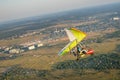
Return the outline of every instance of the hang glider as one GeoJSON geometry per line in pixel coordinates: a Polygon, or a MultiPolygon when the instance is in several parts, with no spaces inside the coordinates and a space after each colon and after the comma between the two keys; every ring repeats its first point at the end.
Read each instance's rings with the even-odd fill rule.
{"type": "Polygon", "coordinates": [[[67,53],[78,44],[86,37],[86,34],[83,32],[75,28],[71,28],[69,29],[65,29],[65,30],[70,41],[70,42],[57,54],[61,56],[67,53]]]}

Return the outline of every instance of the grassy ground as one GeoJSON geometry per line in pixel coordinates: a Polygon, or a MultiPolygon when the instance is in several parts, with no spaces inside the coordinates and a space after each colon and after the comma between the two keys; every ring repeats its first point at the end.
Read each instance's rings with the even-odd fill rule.
{"type": "MultiPolygon", "coordinates": [[[[0,78],[0,79],[5,80],[34,80],[32,79],[39,80],[65,80],[67,79],[72,80],[76,79],[74,80],[88,80],[90,79],[97,80],[95,79],[100,80],[119,80],[120,78],[120,66],[119,68],[120,63],[116,62],[118,61],[118,59],[114,60],[115,56],[113,58],[112,56],[108,58],[104,57],[100,57],[99,54],[98,56],[94,56],[97,60],[99,63],[101,60],[103,61],[105,61],[103,60],[108,61],[112,60],[114,62],[115,60],[115,65],[117,64],[117,66],[112,65],[113,66],[107,66],[108,67],[112,67],[110,68],[104,68],[99,70],[94,69],[94,67],[92,67],[93,69],[88,68],[89,66],[88,67],[83,69],[84,68],[77,68],[76,66],[81,67],[79,66],[84,67],[80,65],[79,64],[75,66],[75,65],[71,65],[74,64],[83,62],[82,63],[82,65],[86,65],[85,61],[84,63],[83,61],[84,61],[90,58],[90,59],[93,59],[86,62],[88,63],[86,64],[91,64],[91,62],[96,61],[95,59],[94,61],[94,58],[90,57],[89,58],[81,59],[81,60],[76,62],[75,60],[60,60],[60,63],[56,64],[57,63],[47,64],[49,63],[45,64],[48,61],[45,61],[45,59],[43,61],[37,62],[41,59],[37,59],[39,60],[32,58],[34,57],[29,57],[29,60],[28,60],[24,62],[23,60],[21,64],[25,64],[24,63],[27,65],[23,66],[15,64],[10,66],[11,67],[7,67],[7,69],[4,74],[3,73],[1,77],[0,78]],[[57,66],[51,68],[52,65],[56,65],[57,66]],[[59,67],[62,69],[57,69],[55,68],[59,67]],[[37,66],[38,64],[39,68],[35,66],[37,66]],[[49,66],[50,68],[49,70],[48,68],[49,66]],[[69,67],[68,68],[64,68],[65,67],[69,67]],[[99,58],[100,58],[100,60],[99,62],[99,58]],[[76,67],[71,67],[74,66],[76,67]],[[99,57],[98,59],[97,57],[98,57],[99,57]],[[46,67],[47,65],[48,67],[46,67]],[[62,68],[60,67],[64,67],[62,68]],[[42,64],[44,65],[41,65],[42,64]],[[68,65],[70,66],[67,66],[68,65]],[[118,68],[115,68],[116,67],[118,68]]],[[[101,68],[101,64],[102,64],[102,67],[106,67],[106,63],[97,64],[97,62],[94,64],[90,65],[92,66],[96,66],[96,64],[101,68]]],[[[112,62],[108,62],[107,64],[109,64],[112,62]]],[[[100,56],[106,56],[104,55],[106,54],[102,55],[100,56]]],[[[120,59],[119,56],[118,58],[120,59]]],[[[18,62],[16,59],[15,60],[18,62]]],[[[42,57],[44,58],[46,57],[42,57]]]]}
{"type": "MultiPolygon", "coordinates": [[[[33,50],[26,52],[22,53],[21,55],[12,59],[0,60],[0,79],[7,80],[34,80],[32,79],[39,80],[75,80],[90,80],[88,79],[97,80],[119,80],[120,78],[120,69],[112,69],[101,71],[97,71],[93,69],[83,70],[82,71],[78,69],[58,70],[52,70],[51,67],[52,66],[57,63],[59,62],[63,62],[69,60],[74,60],[77,58],[72,55],[68,54],[67,54],[64,56],[59,57],[58,55],[57,55],[60,49],[64,47],[67,43],[63,44],[57,44],[53,46],[49,46],[37,49],[38,50],[33,50]]],[[[115,52],[116,47],[120,42],[119,38],[111,38],[113,39],[109,39],[102,41],[104,42],[98,43],[94,43],[94,42],[89,44],[89,46],[93,48],[95,51],[95,55],[103,54],[108,54],[112,52],[115,52]]],[[[5,56],[9,57],[11,55],[9,54],[2,54],[0,55],[1,57],[5,56]]],[[[17,43],[17,39],[15,39],[15,43],[16,41],[17,43]]],[[[91,56],[87,56],[84,58],[89,57],[91,56]]],[[[13,41],[10,43],[14,42],[14,39],[13,41]]],[[[118,52],[117,52],[118,54],[120,53],[118,52]]],[[[18,42],[20,41],[19,39],[18,42]]],[[[61,41],[60,43],[62,43],[61,41]]],[[[5,44],[7,44],[6,42],[5,44]]]]}
{"type": "MultiPolygon", "coordinates": [[[[49,47],[41,48],[37,50],[34,50],[23,53],[23,56],[21,56],[17,58],[8,60],[0,61],[0,65],[1,64],[0,66],[8,66],[19,64],[23,67],[26,68],[42,69],[49,69],[51,64],[64,60],[70,60],[68,59],[73,60],[76,58],[72,55],[67,54],[66,56],[59,57],[57,54],[58,52],[61,48],[61,46],[52,46],[54,47],[49,47]],[[45,65],[47,66],[44,66],[45,65]]],[[[109,53],[115,50],[117,44],[120,44],[120,41],[116,41],[117,39],[112,40],[114,39],[110,40],[108,40],[101,43],[96,43],[88,44],[95,50],[95,54],[105,53],[109,53]]],[[[63,44],[62,46],[64,46],[63,44]]]]}
{"type": "Polygon", "coordinates": [[[99,53],[108,53],[114,51],[114,50],[116,47],[116,45],[120,44],[120,39],[119,41],[117,37],[116,39],[110,39],[103,41],[105,42],[97,43],[93,43],[89,45],[96,51],[94,52],[98,54],[99,53]]]}

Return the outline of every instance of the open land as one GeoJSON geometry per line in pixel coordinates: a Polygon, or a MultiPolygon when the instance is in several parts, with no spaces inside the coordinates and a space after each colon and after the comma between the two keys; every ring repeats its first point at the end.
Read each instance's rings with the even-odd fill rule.
{"type": "Polygon", "coordinates": [[[90,80],[88,79],[97,80],[119,80],[120,78],[120,13],[119,9],[116,9],[119,5],[109,11],[105,9],[104,11],[98,12],[92,8],[91,12],[87,13],[83,15],[82,13],[81,16],[79,11],[74,13],[69,14],[62,17],[58,15],[58,17],[49,18],[34,20],[20,22],[9,24],[5,24],[1,26],[7,26],[7,28],[5,27],[1,27],[0,32],[0,80],[34,80],[32,79],[39,80],[90,80]],[[64,30],[65,28],[69,28],[71,27],[75,27],[85,32],[86,32],[87,36],[84,40],[83,43],[88,46],[92,48],[95,52],[93,56],[88,55],[78,61],[76,61],[76,57],[69,53],[63,56],[58,56],[58,52],[69,42],[68,38],[64,30]]]}

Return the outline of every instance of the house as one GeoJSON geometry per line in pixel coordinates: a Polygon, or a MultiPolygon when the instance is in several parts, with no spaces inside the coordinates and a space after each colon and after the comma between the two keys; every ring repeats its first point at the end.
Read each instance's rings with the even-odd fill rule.
{"type": "Polygon", "coordinates": [[[8,51],[10,52],[8,53],[20,53],[20,49],[12,49],[8,51]]]}
{"type": "Polygon", "coordinates": [[[115,21],[120,19],[119,17],[113,17],[114,22],[115,21]]]}
{"type": "Polygon", "coordinates": [[[36,48],[34,47],[36,46],[32,45],[27,48],[30,50],[32,50],[36,48]]]}
{"type": "Polygon", "coordinates": [[[39,47],[44,46],[42,45],[44,44],[40,43],[36,45],[38,46],[36,47],[39,47]]]}

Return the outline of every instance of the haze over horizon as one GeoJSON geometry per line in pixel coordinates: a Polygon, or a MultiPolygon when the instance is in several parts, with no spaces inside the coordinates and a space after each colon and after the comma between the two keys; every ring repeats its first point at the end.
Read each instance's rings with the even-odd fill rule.
{"type": "Polygon", "coordinates": [[[107,4],[115,3],[120,2],[120,0],[103,0],[105,1],[97,0],[0,0],[0,22],[2,22],[15,19],[26,18],[24,17],[38,16],[52,13],[64,11],[75,9],[77,9],[80,8],[78,9],[89,7],[102,5],[107,4]]]}

